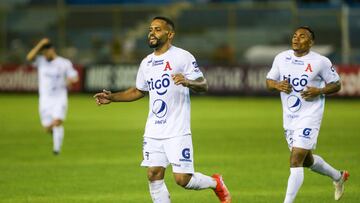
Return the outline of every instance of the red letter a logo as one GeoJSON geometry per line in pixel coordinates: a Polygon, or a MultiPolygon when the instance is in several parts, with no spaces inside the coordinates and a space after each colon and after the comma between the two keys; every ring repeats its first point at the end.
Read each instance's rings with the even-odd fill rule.
{"type": "Polygon", "coordinates": [[[309,63],[307,67],[305,70],[307,72],[313,72],[312,69],[311,65],[309,63]]]}
{"type": "Polygon", "coordinates": [[[167,60],[166,65],[164,71],[171,70],[173,69],[171,68],[169,62],[167,60]]]}

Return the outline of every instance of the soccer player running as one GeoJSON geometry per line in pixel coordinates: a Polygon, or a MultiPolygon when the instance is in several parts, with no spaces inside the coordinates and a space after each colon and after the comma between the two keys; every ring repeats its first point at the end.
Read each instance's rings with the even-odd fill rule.
{"type": "Polygon", "coordinates": [[[292,37],[292,49],[279,53],[275,58],[271,69],[267,75],[266,81],[268,89],[280,92],[283,109],[283,125],[287,142],[291,151],[290,160],[290,174],[284,203],[290,203],[294,202],[295,197],[303,182],[304,176],[304,166],[317,173],[328,176],[332,179],[335,186],[335,200],[339,200],[343,194],[344,190],[344,183],[348,178],[349,172],[336,170],[319,156],[311,153],[315,148],[323,114],[325,99],[325,95],[337,92],[341,89],[340,79],[332,64],[328,58],[310,50],[314,43],[315,37],[314,32],[308,27],[298,27],[292,37]]]}
{"type": "Polygon", "coordinates": [[[164,180],[165,169],[171,163],[175,182],[186,189],[197,190],[212,188],[221,202],[226,203],[231,203],[231,198],[229,192],[224,183],[221,175],[215,174],[211,177],[194,171],[194,165],[192,140],[190,128],[190,102],[189,89],[198,92],[205,92],[208,88],[207,82],[199,68],[193,55],[186,51],[171,44],[175,34],[175,27],[173,22],[169,19],[165,17],[154,17],[149,28],[148,39],[148,45],[155,50],[143,59],[138,70],[136,81],[136,87],[132,87],[124,91],[115,93],[104,90],[100,93],[94,95],[97,105],[108,104],[112,102],[128,102],[137,100],[145,96],[145,92],[149,92],[149,112],[144,134],[143,149],[143,159],[141,166],[147,167],[147,174],[149,182],[150,194],[154,203],[170,203],[170,196],[164,180]]]}
{"type": "Polygon", "coordinates": [[[64,136],[64,129],[63,124],[67,111],[68,101],[67,88],[78,81],[78,74],[69,60],[60,56],[58,56],[51,42],[47,38],[43,38],[31,49],[27,55],[27,60],[33,62],[33,65],[38,68],[39,91],[39,111],[42,125],[48,133],[52,133],[53,139],[53,151],[54,155],[58,155],[60,152],[64,136]]]}

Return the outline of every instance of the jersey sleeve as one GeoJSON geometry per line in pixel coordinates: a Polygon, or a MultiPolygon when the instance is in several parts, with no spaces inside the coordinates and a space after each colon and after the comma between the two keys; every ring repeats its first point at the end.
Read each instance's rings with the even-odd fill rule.
{"type": "Polygon", "coordinates": [[[335,82],[340,80],[340,78],[337,72],[336,71],[334,66],[328,58],[324,57],[323,61],[322,59],[322,64],[320,73],[319,73],[321,78],[327,83],[335,82]]]}
{"type": "Polygon", "coordinates": [[[266,79],[268,79],[278,81],[280,80],[279,62],[279,55],[277,55],[274,60],[272,66],[272,67],[268,73],[266,77],[266,79]]]}
{"type": "Polygon", "coordinates": [[[188,79],[192,80],[196,80],[197,78],[204,77],[203,74],[199,68],[199,67],[194,56],[192,54],[188,53],[187,52],[184,56],[185,65],[184,70],[184,76],[188,79]]]}
{"type": "Polygon", "coordinates": [[[66,73],[66,77],[69,78],[74,78],[78,77],[78,73],[73,66],[73,64],[68,60],[67,59],[65,63],[66,73]]]}
{"type": "Polygon", "coordinates": [[[141,63],[137,73],[136,80],[136,87],[138,90],[145,91],[149,91],[148,88],[147,81],[146,83],[146,78],[143,72],[143,70],[145,58],[142,63],[141,63]]]}

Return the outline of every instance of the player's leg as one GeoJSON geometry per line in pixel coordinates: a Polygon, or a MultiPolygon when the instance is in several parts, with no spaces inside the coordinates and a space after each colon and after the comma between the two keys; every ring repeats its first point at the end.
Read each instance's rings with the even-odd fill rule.
{"type": "Polygon", "coordinates": [[[170,195],[164,181],[165,169],[164,167],[149,167],[147,171],[148,178],[149,182],[149,186],[150,194],[154,203],[170,203],[170,195]]]}
{"type": "Polygon", "coordinates": [[[63,141],[64,137],[64,133],[63,120],[59,119],[54,119],[52,123],[53,141],[53,151],[55,155],[59,154],[61,150],[61,148],[63,141]]]}
{"type": "Polygon", "coordinates": [[[323,159],[323,158],[317,155],[313,155],[312,153],[309,153],[304,162],[304,166],[309,168],[313,171],[322,175],[324,175],[330,177],[333,181],[335,188],[335,192],[334,196],[335,200],[339,200],[342,196],[344,192],[344,184],[347,179],[348,179],[349,175],[350,174],[346,171],[340,171],[334,168],[326,162],[323,159]]]}
{"type": "Polygon", "coordinates": [[[291,203],[294,201],[297,194],[303,182],[304,178],[304,172],[303,165],[305,158],[309,152],[309,150],[295,147],[293,147],[291,152],[290,161],[290,175],[288,179],[288,183],[286,192],[286,196],[284,202],[285,203],[291,203]]]}
{"type": "Polygon", "coordinates": [[[64,136],[64,131],[63,122],[66,116],[67,110],[67,101],[63,100],[59,100],[58,102],[54,103],[54,108],[53,106],[52,114],[53,120],[51,126],[52,124],[53,138],[53,151],[55,155],[59,154],[60,153],[63,142],[64,136]]]}
{"type": "Polygon", "coordinates": [[[162,142],[163,141],[159,140],[148,138],[144,138],[143,147],[143,160],[141,166],[147,167],[147,175],[149,183],[149,189],[151,197],[154,203],[171,203],[169,192],[164,181],[165,170],[169,163],[165,155],[162,142]]]}
{"type": "Polygon", "coordinates": [[[52,120],[51,109],[44,107],[40,105],[39,112],[41,123],[43,127],[46,132],[52,134],[52,120]]]}
{"type": "Polygon", "coordinates": [[[223,181],[221,176],[217,174],[212,177],[203,174],[198,172],[194,172],[193,157],[193,149],[191,135],[187,135],[168,139],[165,146],[165,151],[168,158],[172,166],[174,178],[177,184],[187,189],[198,190],[206,189],[210,188],[214,190],[222,202],[230,203],[231,199],[230,195],[223,181]]]}
{"type": "Polygon", "coordinates": [[[322,159],[323,158],[317,155],[314,155],[310,152],[307,156],[304,162],[304,166],[307,167],[308,167],[313,171],[322,175],[328,176],[334,180],[332,181],[336,181],[340,180],[341,176],[341,172],[337,170],[330,165],[322,159]]]}

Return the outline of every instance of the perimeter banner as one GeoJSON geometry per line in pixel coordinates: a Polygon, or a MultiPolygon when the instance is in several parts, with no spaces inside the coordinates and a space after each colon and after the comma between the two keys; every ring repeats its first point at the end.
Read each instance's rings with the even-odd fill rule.
{"type": "MultiPolygon", "coordinates": [[[[38,89],[38,80],[37,69],[27,65],[2,65],[0,68],[0,92],[36,92],[38,89]]],[[[71,89],[72,92],[79,92],[83,90],[83,86],[84,72],[83,66],[79,65],[74,65],[76,70],[78,71],[79,76],[79,80],[71,89]]]]}
{"type": "MultiPolygon", "coordinates": [[[[277,95],[277,93],[272,93],[267,90],[265,82],[266,75],[270,68],[266,65],[262,66],[240,65],[231,67],[219,66],[208,66],[201,68],[209,84],[209,95],[239,95],[244,96],[248,95],[252,96],[277,95]]],[[[80,75],[80,82],[72,89],[76,92],[96,92],[105,89],[116,91],[122,90],[135,85],[135,83],[138,65],[91,65],[85,68],[80,65],[75,65],[80,75]]],[[[0,92],[37,92],[37,70],[27,65],[23,66],[8,65],[4,66],[0,66],[0,92]]],[[[341,78],[342,84],[342,90],[335,96],[348,97],[360,97],[360,65],[337,65],[336,68],[341,78]]]]}

